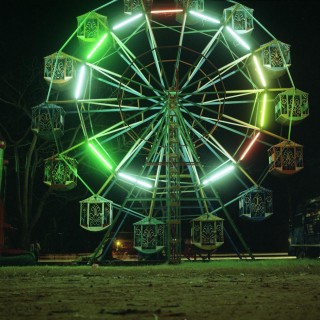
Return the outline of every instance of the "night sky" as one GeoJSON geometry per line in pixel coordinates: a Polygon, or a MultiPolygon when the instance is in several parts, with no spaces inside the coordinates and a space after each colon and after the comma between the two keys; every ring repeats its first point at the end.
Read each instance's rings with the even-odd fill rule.
{"type": "MultiPolygon", "coordinates": [[[[243,4],[254,10],[254,15],[277,39],[291,45],[291,56],[292,64],[290,71],[297,88],[309,93],[309,104],[310,116],[300,124],[295,133],[294,140],[304,146],[305,168],[296,179],[301,186],[290,185],[296,197],[295,190],[299,190],[294,204],[306,198],[320,194],[320,190],[318,185],[320,176],[320,135],[319,124],[320,112],[319,101],[320,97],[319,82],[320,60],[318,56],[318,32],[320,25],[318,14],[316,9],[317,1],[239,1],[243,4]]],[[[97,0],[59,0],[35,1],[9,0],[6,7],[8,8],[1,19],[0,24],[3,32],[0,41],[1,73],[2,75],[18,68],[21,63],[31,64],[32,59],[42,62],[44,57],[59,50],[71,34],[76,28],[76,17],[103,5],[107,1],[97,0]]],[[[277,207],[280,212],[280,218],[273,217],[263,226],[251,225],[246,222],[240,222],[239,228],[242,234],[247,235],[250,243],[250,233],[254,233],[259,245],[256,250],[269,250],[264,245],[264,237],[270,237],[270,228],[284,238],[282,233],[288,231],[283,225],[288,217],[287,208],[281,205],[281,199],[288,196],[281,188],[289,183],[282,180],[279,183],[279,193],[275,198],[278,203],[277,207]]],[[[102,235],[88,235],[81,230],[73,231],[64,229],[60,237],[60,250],[68,246],[62,241],[70,241],[70,233],[76,232],[77,236],[86,237],[85,241],[90,242],[92,237],[98,237],[102,235]]],[[[284,250],[284,243],[278,244],[276,238],[271,241],[273,250],[284,250]]],[[[225,6],[229,6],[226,1],[205,1],[211,8],[215,2],[225,6]]],[[[122,1],[118,0],[119,10],[116,14],[122,16],[122,1]]],[[[71,221],[78,227],[78,216],[71,221]]]]}

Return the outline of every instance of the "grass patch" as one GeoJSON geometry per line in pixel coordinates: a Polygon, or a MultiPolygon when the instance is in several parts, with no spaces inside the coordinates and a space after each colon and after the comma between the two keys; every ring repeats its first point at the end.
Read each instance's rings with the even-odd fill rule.
{"type": "Polygon", "coordinates": [[[124,274],[134,272],[142,273],[145,272],[171,272],[175,273],[184,271],[189,272],[197,272],[202,273],[210,272],[230,274],[245,273],[256,274],[277,272],[288,273],[315,273],[319,274],[320,270],[320,259],[277,259],[265,260],[261,259],[259,260],[228,260],[208,261],[204,262],[200,261],[186,261],[176,265],[166,264],[168,263],[153,265],[129,266],[52,266],[48,265],[36,266],[9,266],[0,267],[0,278],[5,277],[21,276],[25,275],[32,276],[60,276],[92,274],[124,274]]]}

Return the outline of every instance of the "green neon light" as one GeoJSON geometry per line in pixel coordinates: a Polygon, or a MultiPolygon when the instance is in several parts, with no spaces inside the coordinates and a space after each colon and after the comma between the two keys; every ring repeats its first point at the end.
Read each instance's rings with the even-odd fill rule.
{"type": "Polygon", "coordinates": [[[75,99],[78,99],[80,97],[80,93],[82,88],[85,74],[85,67],[83,64],[81,67],[78,81],[75,93],[75,99]]]}
{"type": "Polygon", "coordinates": [[[92,50],[87,57],[87,59],[90,59],[95,52],[101,45],[106,38],[108,34],[106,33],[99,41],[92,50]]]}
{"type": "Polygon", "coordinates": [[[193,15],[203,19],[204,20],[217,24],[220,24],[220,21],[217,19],[210,17],[206,15],[204,15],[192,10],[190,10],[190,13],[193,15]]]}
{"type": "Polygon", "coordinates": [[[220,179],[235,169],[235,167],[234,165],[230,165],[219,171],[207,179],[203,181],[203,185],[208,185],[206,184],[212,183],[220,179]]]}
{"type": "Polygon", "coordinates": [[[266,82],[261,68],[257,58],[255,57],[257,56],[253,56],[254,63],[255,63],[258,74],[263,87],[266,87],[266,82]]]}
{"type": "Polygon", "coordinates": [[[112,170],[112,167],[108,162],[101,154],[96,148],[94,145],[89,142],[89,144],[88,142],[89,146],[94,152],[103,163],[111,170],[112,170]]]}
{"type": "Polygon", "coordinates": [[[136,20],[141,17],[142,17],[142,13],[140,13],[136,15],[116,25],[111,29],[116,30],[136,20]]]}
{"type": "Polygon", "coordinates": [[[239,36],[233,29],[228,26],[226,27],[228,31],[245,49],[250,50],[250,48],[248,44],[240,37],[239,36]]]}
{"type": "Polygon", "coordinates": [[[120,172],[119,171],[119,176],[125,180],[126,180],[135,184],[145,187],[149,189],[152,188],[152,185],[146,182],[136,178],[124,173],[120,172]]]}
{"type": "Polygon", "coordinates": [[[263,99],[262,109],[261,114],[261,119],[260,126],[263,127],[264,125],[265,116],[266,102],[267,98],[267,94],[265,92],[263,99]]]}

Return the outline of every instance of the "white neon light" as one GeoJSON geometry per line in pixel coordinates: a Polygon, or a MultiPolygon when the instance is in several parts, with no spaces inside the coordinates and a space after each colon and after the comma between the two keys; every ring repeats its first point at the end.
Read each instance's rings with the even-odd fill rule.
{"type": "Polygon", "coordinates": [[[116,25],[111,29],[116,30],[136,20],[140,18],[144,14],[140,13],[136,15],[116,25]]]}
{"type": "Polygon", "coordinates": [[[203,185],[208,185],[206,184],[210,183],[214,182],[218,180],[229,173],[234,170],[235,166],[234,165],[230,165],[219,171],[207,179],[203,181],[203,185]]]}
{"type": "Polygon", "coordinates": [[[250,48],[246,42],[244,42],[241,38],[233,29],[228,26],[226,27],[228,31],[239,43],[240,44],[245,48],[248,50],[250,50],[250,48]]]}
{"type": "Polygon", "coordinates": [[[208,21],[216,24],[220,24],[220,21],[217,19],[201,14],[195,11],[191,10],[190,13],[193,15],[208,21]]]}
{"type": "Polygon", "coordinates": [[[85,72],[85,67],[86,66],[82,65],[80,71],[79,78],[76,89],[75,95],[75,99],[78,99],[80,96],[81,90],[83,85],[85,72]]]}
{"type": "Polygon", "coordinates": [[[152,185],[144,181],[137,179],[136,178],[124,173],[120,172],[119,171],[119,176],[126,180],[147,188],[152,188],[152,185]]]}

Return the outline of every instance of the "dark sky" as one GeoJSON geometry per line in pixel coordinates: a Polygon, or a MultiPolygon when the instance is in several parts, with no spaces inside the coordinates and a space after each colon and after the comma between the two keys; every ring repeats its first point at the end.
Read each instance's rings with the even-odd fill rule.
{"type": "MultiPolygon", "coordinates": [[[[310,115],[298,131],[302,133],[297,142],[305,145],[305,164],[320,164],[320,131],[319,126],[320,112],[319,101],[320,97],[319,82],[320,60],[318,56],[318,33],[320,25],[317,9],[318,1],[265,1],[239,1],[254,10],[254,15],[277,39],[291,45],[291,53],[292,65],[290,69],[295,84],[298,89],[309,93],[309,103],[310,115]]],[[[35,59],[42,61],[43,57],[58,51],[76,28],[76,17],[109,2],[101,0],[57,0],[37,1],[7,0],[8,4],[3,6],[8,8],[1,19],[0,24],[2,31],[0,42],[1,73],[7,72],[18,67],[21,60],[28,61],[35,59]]],[[[205,0],[205,6],[214,7],[215,3],[221,7],[232,5],[224,1],[214,1],[205,0]]],[[[123,0],[118,1],[121,14],[123,0]]],[[[115,16],[106,14],[110,20],[115,16]]]]}
{"type": "MultiPolygon", "coordinates": [[[[29,1],[27,6],[26,1],[18,0],[8,1],[7,10],[0,22],[3,31],[0,41],[0,54],[2,67],[4,71],[10,66],[14,65],[22,58],[28,60],[34,58],[41,60],[45,56],[57,51],[61,47],[76,28],[76,17],[101,6],[110,1],[98,0],[66,0],[29,1]]],[[[291,45],[292,66],[291,71],[296,87],[310,94],[310,113],[320,115],[317,107],[319,79],[319,69],[320,63],[317,57],[317,31],[320,25],[316,8],[317,1],[263,1],[242,1],[241,3],[254,10],[254,16],[278,39],[291,45]]],[[[215,6],[224,7],[233,5],[224,1],[205,0],[205,8],[215,6]]],[[[118,0],[119,10],[121,14],[123,0],[118,0]]],[[[112,20],[115,14],[109,15],[107,19],[112,20]]],[[[109,12],[106,7],[103,12],[109,12]]],[[[114,9],[114,4],[109,7],[114,9]]]]}

